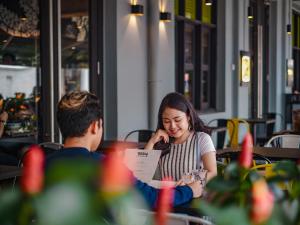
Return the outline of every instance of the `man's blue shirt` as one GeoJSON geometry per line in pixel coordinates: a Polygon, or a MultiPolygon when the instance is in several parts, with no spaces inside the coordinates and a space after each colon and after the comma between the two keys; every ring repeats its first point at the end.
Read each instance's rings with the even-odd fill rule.
{"type": "MultiPolygon", "coordinates": [[[[102,160],[105,156],[103,154],[96,152],[89,152],[86,148],[78,147],[73,147],[69,148],[65,148],[57,151],[46,158],[46,168],[55,161],[59,160],[70,159],[81,158],[90,159],[93,161],[98,162],[102,160]]],[[[137,179],[135,179],[134,185],[137,190],[139,190],[151,208],[156,208],[159,190],[137,179]]],[[[173,206],[176,206],[184,204],[192,200],[193,196],[193,193],[191,188],[187,186],[175,186],[173,206]]]]}

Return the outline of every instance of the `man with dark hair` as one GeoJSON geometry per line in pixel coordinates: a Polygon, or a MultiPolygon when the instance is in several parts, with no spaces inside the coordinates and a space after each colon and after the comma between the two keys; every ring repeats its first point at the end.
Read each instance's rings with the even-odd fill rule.
{"type": "MultiPolygon", "coordinates": [[[[102,124],[103,122],[101,116],[101,108],[99,100],[96,96],[88,92],[82,91],[78,91],[69,93],[63,96],[58,105],[57,114],[58,123],[64,140],[64,148],[51,155],[47,159],[47,165],[48,165],[59,159],[67,159],[77,157],[89,158],[97,161],[104,157],[99,153],[95,152],[100,143],[103,132],[102,124]]],[[[198,192],[199,181],[186,185],[176,187],[174,193],[174,206],[189,202],[194,197],[198,197],[202,194],[198,192]]],[[[141,193],[145,198],[149,205],[152,207],[156,206],[159,189],[156,189],[136,179],[134,185],[141,193]]]]}

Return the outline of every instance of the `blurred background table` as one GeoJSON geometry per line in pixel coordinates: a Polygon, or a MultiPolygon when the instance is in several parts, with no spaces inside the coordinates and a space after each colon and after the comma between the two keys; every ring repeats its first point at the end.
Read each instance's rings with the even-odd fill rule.
{"type": "MultiPolygon", "coordinates": [[[[253,148],[253,152],[256,154],[263,156],[269,159],[278,160],[288,159],[289,160],[296,160],[300,159],[300,149],[296,148],[282,148],[264,147],[254,146],[253,148]]],[[[217,150],[217,157],[219,157],[227,153],[239,153],[241,149],[242,148],[224,148],[226,149],[217,150]]]]}

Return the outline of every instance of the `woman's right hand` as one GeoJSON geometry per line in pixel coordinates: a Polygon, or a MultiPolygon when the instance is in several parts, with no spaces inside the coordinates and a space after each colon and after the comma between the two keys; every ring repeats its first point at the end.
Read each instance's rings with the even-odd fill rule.
{"type": "Polygon", "coordinates": [[[166,131],[161,129],[160,129],[155,132],[155,133],[150,139],[145,147],[145,149],[151,150],[156,143],[162,140],[166,143],[170,142],[169,141],[169,137],[166,131]]]}

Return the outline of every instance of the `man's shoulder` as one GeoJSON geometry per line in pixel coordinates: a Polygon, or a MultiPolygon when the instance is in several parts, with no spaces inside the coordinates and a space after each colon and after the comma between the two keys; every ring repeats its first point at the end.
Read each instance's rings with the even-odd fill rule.
{"type": "Polygon", "coordinates": [[[46,164],[50,164],[54,162],[54,161],[63,160],[69,160],[81,158],[84,159],[90,159],[94,161],[102,160],[103,159],[103,155],[99,153],[95,152],[90,152],[85,148],[76,147],[74,148],[64,148],[60,150],[58,150],[46,157],[46,164]]]}

